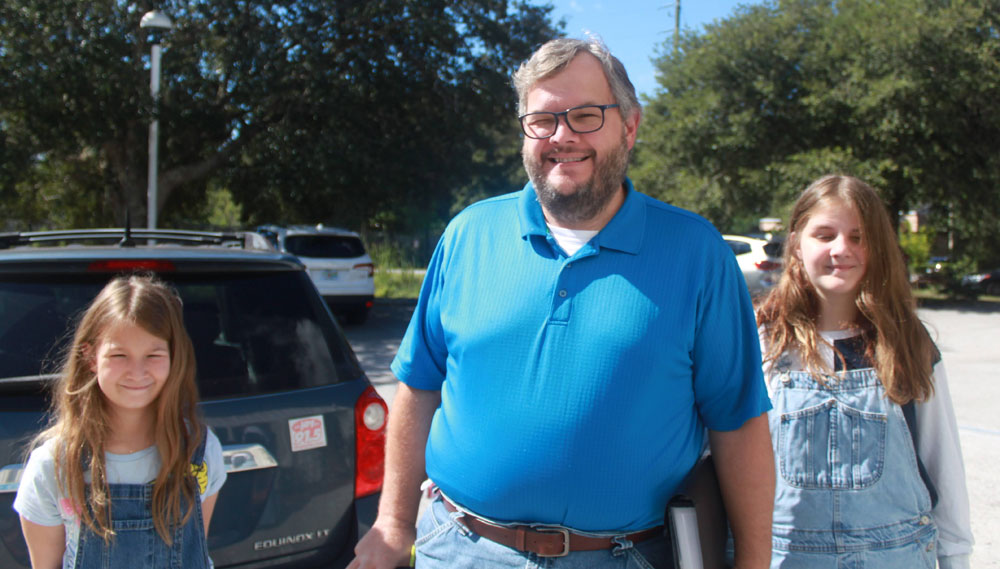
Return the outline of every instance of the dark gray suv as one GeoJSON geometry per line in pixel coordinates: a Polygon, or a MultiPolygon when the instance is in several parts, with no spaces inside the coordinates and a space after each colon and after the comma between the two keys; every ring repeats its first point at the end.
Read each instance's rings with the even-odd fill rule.
{"type": "Polygon", "coordinates": [[[387,407],[370,384],[339,327],[297,258],[274,250],[259,234],[110,229],[0,234],[0,568],[30,567],[16,512],[11,509],[27,441],[44,425],[48,386],[75,319],[112,275],[132,271],[153,272],[176,287],[183,299],[186,325],[195,347],[203,415],[222,443],[229,478],[220,493],[210,529],[209,545],[216,567],[343,567],[352,559],[354,544],[373,523],[382,482],[387,407]]]}

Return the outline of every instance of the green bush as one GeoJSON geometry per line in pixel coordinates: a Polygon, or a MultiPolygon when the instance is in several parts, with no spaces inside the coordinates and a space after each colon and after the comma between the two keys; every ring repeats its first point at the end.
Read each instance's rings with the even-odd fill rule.
{"type": "Polygon", "coordinates": [[[914,274],[923,273],[930,259],[931,246],[934,235],[929,229],[924,228],[916,232],[911,232],[905,222],[901,226],[899,235],[900,245],[907,257],[910,271],[914,274]]]}
{"type": "Polygon", "coordinates": [[[375,294],[377,298],[416,298],[419,294],[420,287],[422,283],[424,271],[415,267],[413,261],[403,254],[399,246],[391,243],[377,242],[369,245],[369,253],[372,258],[376,268],[375,275],[375,294]]]}

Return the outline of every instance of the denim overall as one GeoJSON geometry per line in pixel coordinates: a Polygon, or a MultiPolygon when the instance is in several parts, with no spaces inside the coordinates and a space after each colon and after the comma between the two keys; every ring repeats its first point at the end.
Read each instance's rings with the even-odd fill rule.
{"type": "Polygon", "coordinates": [[[865,568],[892,569],[936,568],[937,530],[930,515],[932,501],[919,473],[912,439],[900,406],[887,399],[882,385],[872,368],[856,369],[825,376],[823,385],[807,372],[781,370],[778,365],[769,420],[775,455],[777,480],[773,528],[772,568],[846,569],[865,568]]]}
{"type": "MultiPolygon", "coordinates": [[[[83,523],[81,528],[75,569],[209,569],[210,563],[208,558],[200,496],[195,491],[194,510],[185,525],[173,529],[173,543],[169,547],[154,528],[151,504],[153,484],[109,484],[109,493],[111,504],[111,526],[115,533],[108,543],[83,523]]],[[[206,437],[202,436],[202,441],[194,455],[192,464],[200,466],[203,461],[206,437]]]]}

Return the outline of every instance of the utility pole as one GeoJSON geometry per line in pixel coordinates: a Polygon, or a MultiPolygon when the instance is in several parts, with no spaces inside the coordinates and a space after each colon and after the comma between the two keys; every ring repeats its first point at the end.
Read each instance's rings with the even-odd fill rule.
{"type": "Polygon", "coordinates": [[[675,15],[674,28],[673,45],[674,55],[676,56],[678,50],[679,40],[680,15],[681,11],[681,0],[675,0],[675,15]]]}

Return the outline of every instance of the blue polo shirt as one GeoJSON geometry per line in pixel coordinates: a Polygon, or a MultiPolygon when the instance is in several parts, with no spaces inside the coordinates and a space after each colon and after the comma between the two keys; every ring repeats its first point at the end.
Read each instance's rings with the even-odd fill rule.
{"type": "Polygon", "coordinates": [[[455,217],[444,232],[430,263],[415,311],[391,370],[411,388],[442,391],[442,404],[433,417],[426,453],[427,474],[451,499],[480,515],[502,521],[556,524],[586,531],[637,530],[662,524],[666,504],[703,449],[704,429],[733,430],[771,408],[762,377],[757,331],[748,293],[732,252],[715,229],[704,218],[637,193],[627,180],[627,196],[618,213],[589,243],[568,258],[548,232],[533,187],[476,203],[455,217]]]}

